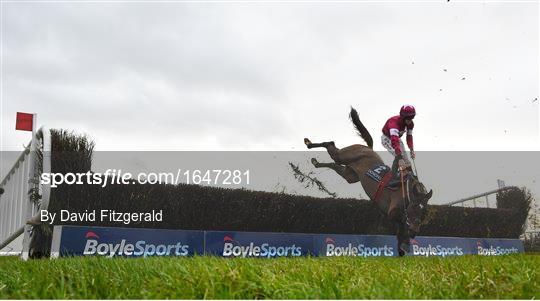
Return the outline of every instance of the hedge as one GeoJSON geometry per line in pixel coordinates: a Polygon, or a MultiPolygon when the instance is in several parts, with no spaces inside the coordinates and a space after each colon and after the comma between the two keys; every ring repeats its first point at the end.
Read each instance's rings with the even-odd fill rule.
{"type": "MultiPolygon", "coordinates": [[[[163,222],[132,222],[129,227],[180,229],[223,230],[266,232],[322,233],[351,234],[395,234],[395,228],[374,205],[371,201],[346,198],[319,198],[278,193],[207,187],[195,185],[109,185],[104,188],[94,185],[61,185],[54,191],[49,210],[58,213],[62,208],[74,212],[107,209],[119,212],[149,212],[153,210],[163,210],[163,222]]],[[[430,205],[426,219],[419,235],[434,236],[486,237],[518,238],[522,232],[523,220],[520,210],[513,208],[502,209],[470,208],[430,205]]],[[[123,226],[117,222],[102,222],[90,223],[66,222],[62,224],[113,226],[123,226]]]]}
{"type": "MultiPolygon", "coordinates": [[[[371,201],[348,198],[323,198],[238,189],[230,189],[181,184],[177,185],[153,185],[134,184],[130,185],[108,185],[103,188],[97,185],[61,185],[52,190],[49,211],[57,213],[64,209],[74,212],[105,209],[120,212],[148,212],[152,210],[163,210],[163,222],[133,222],[127,226],[131,227],[177,229],[219,230],[268,232],[359,234],[395,234],[395,228],[374,205],[371,201]]],[[[419,235],[432,236],[486,237],[499,238],[518,238],[523,231],[527,214],[532,198],[526,189],[515,188],[496,196],[499,209],[479,208],[468,208],[432,205],[428,207],[428,215],[419,235]]],[[[85,172],[90,170],[94,143],[84,135],[78,135],[62,130],[52,130],[52,172],[85,172]]],[[[35,226],[30,255],[37,257],[49,254],[52,227],[46,224],[35,226]]],[[[66,222],[61,224],[101,226],[124,226],[113,222],[66,222]]]]}

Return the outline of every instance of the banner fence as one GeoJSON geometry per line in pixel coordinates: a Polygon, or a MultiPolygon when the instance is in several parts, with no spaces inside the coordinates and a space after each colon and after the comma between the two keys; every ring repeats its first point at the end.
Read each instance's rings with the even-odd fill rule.
{"type": "MultiPolygon", "coordinates": [[[[265,258],[311,256],[331,257],[338,256],[379,257],[389,257],[398,256],[396,237],[383,235],[308,234],[224,231],[173,230],[157,229],[70,226],[55,226],[51,250],[51,257],[82,256],[126,257],[171,256],[183,256],[206,255],[226,257],[254,257],[265,258]]],[[[433,256],[443,256],[477,255],[490,256],[524,252],[523,242],[518,239],[435,237],[417,236],[411,243],[411,255],[428,257],[433,256]]]]}

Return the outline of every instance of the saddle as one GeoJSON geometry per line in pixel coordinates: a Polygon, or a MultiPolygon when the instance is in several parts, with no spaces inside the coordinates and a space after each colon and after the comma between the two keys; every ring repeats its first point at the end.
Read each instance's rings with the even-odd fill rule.
{"type": "MultiPolygon", "coordinates": [[[[384,189],[388,189],[393,191],[397,190],[400,186],[401,181],[399,173],[393,174],[390,167],[383,164],[377,164],[368,170],[365,174],[373,180],[379,184],[376,192],[374,198],[375,203],[384,189]]],[[[407,173],[404,177],[404,182],[410,178],[414,176],[411,172],[407,172],[407,173]]]]}

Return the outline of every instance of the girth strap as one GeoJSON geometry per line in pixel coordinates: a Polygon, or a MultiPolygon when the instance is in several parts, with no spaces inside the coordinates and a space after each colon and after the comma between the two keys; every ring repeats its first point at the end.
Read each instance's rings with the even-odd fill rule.
{"type": "Polygon", "coordinates": [[[375,194],[373,200],[376,204],[377,203],[381,193],[387,185],[390,180],[391,180],[393,176],[393,172],[389,172],[385,174],[382,179],[379,183],[375,194]]]}

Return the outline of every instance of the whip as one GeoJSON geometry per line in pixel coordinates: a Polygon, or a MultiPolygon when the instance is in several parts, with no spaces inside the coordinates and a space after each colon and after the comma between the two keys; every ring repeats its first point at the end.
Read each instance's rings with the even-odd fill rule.
{"type": "Polygon", "coordinates": [[[414,158],[412,159],[415,172],[415,174],[418,180],[419,180],[419,178],[416,167],[415,160],[414,158]]]}
{"type": "Polygon", "coordinates": [[[400,171],[401,185],[402,194],[402,198],[405,199],[404,182],[403,172],[403,168],[400,167],[400,171]]]}

